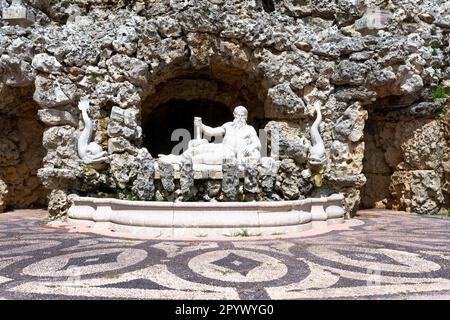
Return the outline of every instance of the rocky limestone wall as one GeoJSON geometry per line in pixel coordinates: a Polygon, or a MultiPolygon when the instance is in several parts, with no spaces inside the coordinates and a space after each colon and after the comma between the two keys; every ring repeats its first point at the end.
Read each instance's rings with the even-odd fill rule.
{"type": "Polygon", "coordinates": [[[448,114],[449,104],[447,103],[444,108],[431,115],[423,115],[416,117],[403,115],[395,117],[393,113],[385,115],[376,114],[372,116],[373,120],[368,122],[365,137],[366,148],[364,162],[364,173],[368,181],[363,189],[362,204],[365,207],[389,208],[421,213],[438,213],[441,209],[444,214],[449,204],[448,176],[449,164],[449,142],[448,127],[449,123],[448,114]]]}
{"type": "Polygon", "coordinates": [[[7,92],[0,103],[0,211],[9,208],[26,208],[34,206],[43,206],[48,202],[46,198],[48,191],[43,188],[40,180],[37,176],[37,170],[42,167],[42,160],[45,155],[45,151],[42,145],[43,125],[37,120],[37,104],[32,100],[33,88],[14,88],[0,87],[0,93],[4,90],[7,92]]]}
{"type": "MultiPolygon", "coordinates": [[[[450,9],[446,0],[337,1],[205,0],[130,1],[75,0],[51,1],[27,0],[27,4],[36,16],[36,23],[29,27],[10,26],[3,22],[0,31],[0,98],[11,99],[10,88],[34,88],[33,100],[39,105],[38,117],[45,127],[42,140],[46,152],[39,174],[44,187],[50,190],[50,212],[55,215],[63,214],[67,208],[67,195],[71,193],[103,195],[132,192],[132,196],[152,186],[142,186],[143,180],[133,166],[142,150],[142,117],[169,99],[205,99],[226,104],[231,108],[237,103],[243,103],[265,123],[268,131],[276,127],[280,132],[280,157],[286,160],[284,166],[300,173],[305,167],[304,146],[310,141],[309,129],[314,119],[313,102],[321,101],[323,118],[320,128],[329,160],[324,173],[323,186],[309,191],[310,196],[339,192],[345,194],[347,213],[354,212],[361,200],[361,191],[367,180],[373,185],[373,176],[389,189],[385,194],[394,203],[392,207],[428,213],[449,204],[446,197],[437,190],[448,190],[448,176],[440,168],[448,168],[435,157],[423,165],[420,153],[426,141],[439,141],[429,153],[442,147],[439,154],[449,154],[440,136],[445,119],[429,120],[429,116],[441,112],[446,99],[443,92],[450,77],[449,47],[450,9]],[[99,167],[85,166],[77,155],[76,144],[83,125],[76,105],[82,95],[90,98],[95,131],[94,139],[110,155],[110,164],[99,167]],[[376,144],[376,154],[389,160],[375,159],[381,164],[363,171],[366,145],[376,144]],[[426,177],[436,187],[428,193],[408,187],[426,177]],[[378,142],[385,129],[400,137],[383,145],[378,142]],[[371,131],[363,129],[368,121],[377,128],[371,131]],[[386,175],[391,176],[389,183],[384,180],[386,175]],[[399,189],[399,180],[405,187],[399,189]],[[408,117],[417,118],[411,123],[408,117]]],[[[292,191],[292,198],[304,196],[298,174],[285,176],[292,191]]],[[[0,192],[9,187],[6,180],[0,186],[0,192]]],[[[151,170],[145,167],[140,169],[148,175],[151,170]]],[[[15,103],[18,107],[22,101],[16,98],[15,103]]]]}

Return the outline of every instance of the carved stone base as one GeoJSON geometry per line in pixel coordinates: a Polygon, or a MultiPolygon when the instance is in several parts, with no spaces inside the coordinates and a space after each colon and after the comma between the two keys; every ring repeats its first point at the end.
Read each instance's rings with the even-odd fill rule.
{"type": "Polygon", "coordinates": [[[336,194],[328,197],[289,201],[233,202],[166,202],[144,201],[129,201],[125,200],[79,197],[73,199],[73,204],[68,213],[68,222],[73,225],[88,226],[96,229],[127,233],[136,235],[159,236],[233,236],[244,230],[251,235],[268,235],[293,233],[343,222],[344,212],[342,205],[343,195],[336,194]]]}

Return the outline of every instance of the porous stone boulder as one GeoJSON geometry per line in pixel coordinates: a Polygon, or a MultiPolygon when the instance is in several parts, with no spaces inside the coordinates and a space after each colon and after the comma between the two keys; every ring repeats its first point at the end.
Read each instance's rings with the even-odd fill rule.
{"type": "Polygon", "coordinates": [[[364,150],[365,146],[364,142],[355,143],[349,142],[342,142],[338,140],[332,142],[330,149],[330,156],[331,164],[330,168],[334,171],[334,174],[345,175],[350,175],[359,174],[362,172],[363,166],[364,150]]]}
{"type": "Polygon", "coordinates": [[[41,72],[53,74],[58,74],[63,66],[60,63],[56,58],[45,53],[41,53],[34,56],[34,57],[32,61],[32,67],[37,70],[41,72]]]}
{"type": "Polygon", "coordinates": [[[53,126],[68,125],[75,127],[78,125],[78,118],[70,112],[62,110],[52,109],[42,109],[38,111],[38,116],[41,121],[45,124],[49,126],[53,126]]]}
{"type": "Polygon", "coordinates": [[[141,102],[141,91],[136,86],[132,84],[128,81],[118,82],[120,83],[105,81],[99,81],[95,87],[95,94],[98,100],[101,105],[105,105],[112,104],[124,109],[128,108],[132,108],[138,106],[141,102]]]}
{"type": "Polygon", "coordinates": [[[296,163],[302,164],[306,162],[311,144],[306,135],[307,133],[305,128],[297,124],[292,122],[270,121],[265,127],[264,129],[267,133],[269,137],[270,145],[272,156],[279,157],[279,159],[294,159],[296,163]]]}
{"type": "Polygon", "coordinates": [[[124,189],[127,188],[128,184],[132,180],[136,173],[133,169],[134,169],[134,163],[135,157],[127,153],[121,154],[114,154],[110,156],[111,161],[110,166],[112,174],[119,187],[124,189]]]}
{"type": "Polygon", "coordinates": [[[299,185],[300,179],[300,175],[299,168],[295,164],[295,162],[291,159],[285,159],[281,161],[280,172],[281,170],[280,178],[281,181],[278,187],[281,192],[285,198],[291,200],[298,199],[300,195],[299,185]]]}
{"type": "Polygon", "coordinates": [[[53,189],[50,193],[48,197],[48,209],[49,215],[51,219],[56,219],[66,215],[70,207],[70,201],[69,201],[67,192],[63,190],[53,189]]]}
{"type": "Polygon", "coordinates": [[[154,182],[154,161],[152,157],[146,148],[141,148],[137,154],[134,160],[134,164],[132,169],[133,173],[131,174],[134,178],[131,191],[135,195],[141,200],[150,200],[153,198],[155,189],[154,182]]]}
{"type": "Polygon", "coordinates": [[[355,142],[360,140],[363,136],[363,132],[365,121],[368,116],[367,110],[363,110],[361,103],[355,103],[350,106],[346,109],[344,113],[337,121],[334,131],[334,137],[339,140],[344,141],[350,141],[355,142]]]}
{"type": "Polygon", "coordinates": [[[35,92],[33,98],[39,105],[45,108],[53,108],[62,106],[67,105],[73,103],[75,98],[74,93],[76,93],[76,86],[73,84],[61,84],[56,81],[52,81],[52,80],[44,77],[38,76],[35,82],[35,92]]]}
{"type": "Polygon", "coordinates": [[[305,103],[303,101],[297,94],[295,94],[291,88],[289,83],[283,83],[269,89],[268,93],[268,97],[270,102],[266,107],[267,111],[272,117],[277,118],[293,118],[304,117],[306,109],[305,103]]]}
{"type": "Polygon", "coordinates": [[[175,184],[174,182],[175,174],[173,165],[169,162],[159,161],[158,164],[162,186],[163,186],[164,190],[171,193],[175,190],[175,184]]]}
{"type": "Polygon", "coordinates": [[[119,107],[115,106],[111,109],[110,119],[107,130],[109,137],[121,137],[125,138],[129,140],[133,140],[140,139],[142,134],[142,130],[138,123],[138,110],[132,109],[123,109],[119,107]]]}
{"type": "Polygon", "coordinates": [[[244,165],[244,190],[250,193],[255,193],[255,194],[259,192],[258,179],[259,172],[258,169],[259,161],[253,160],[248,160],[244,165]]]}
{"type": "Polygon", "coordinates": [[[206,183],[206,188],[208,196],[211,199],[215,198],[220,195],[220,193],[222,189],[222,181],[220,180],[207,180],[206,183]]]}
{"type": "Polygon", "coordinates": [[[47,150],[47,154],[44,159],[45,163],[53,167],[60,168],[66,166],[70,168],[79,168],[79,158],[77,152],[77,136],[75,128],[66,125],[64,126],[53,126],[45,130],[43,134],[42,143],[43,147],[47,150]]]}
{"type": "Polygon", "coordinates": [[[445,140],[443,134],[443,129],[440,121],[425,121],[411,121],[402,123],[402,131],[405,135],[402,140],[401,148],[404,161],[403,167],[424,170],[430,169],[435,170],[440,166],[445,154],[448,152],[448,141],[445,140]]]}
{"type": "Polygon", "coordinates": [[[138,59],[134,58],[124,55],[113,55],[106,63],[109,72],[112,78],[116,81],[122,82],[126,79],[131,83],[142,87],[146,86],[149,78],[148,65],[144,62],[138,59]]]}
{"type": "Polygon", "coordinates": [[[262,157],[260,164],[258,167],[260,184],[263,192],[270,194],[272,193],[274,188],[279,167],[280,167],[280,161],[276,161],[276,160],[270,157],[262,157]]]}
{"type": "Polygon", "coordinates": [[[74,170],[53,168],[46,167],[38,170],[37,175],[40,179],[42,181],[42,185],[47,189],[51,190],[58,189],[62,187],[71,186],[75,186],[78,178],[76,173],[74,170]]]}
{"type": "Polygon", "coordinates": [[[231,199],[234,199],[238,193],[239,181],[239,168],[236,159],[231,158],[229,159],[224,159],[222,165],[223,176],[222,183],[222,190],[227,197],[231,199]]]}
{"type": "Polygon", "coordinates": [[[183,156],[182,158],[180,174],[180,188],[183,195],[187,197],[191,194],[191,189],[194,185],[194,174],[192,158],[188,156],[183,156]]]}
{"type": "Polygon", "coordinates": [[[390,191],[394,198],[393,208],[421,214],[434,214],[439,212],[444,200],[441,188],[441,183],[439,175],[434,170],[414,170],[412,171],[398,171],[393,174],[391,178],[390,191]]]}
{"type": "Polygon", "coordinates": [[[113,137],[109,139],[108,140],[108,153],[111,154],[118,153],[118,154],[126,152],[132,154],[136,152],[136,146],[132,144],[129,140],[119,136],[120,137],[113,137]]]}
{"type": "Polygon", "coordinates": [[[0,56],[0,71],[1,69],[0,75],[3,83],[9,86],[16,87],[22,87],[32,85],[35,78],[35,73],[29,62],[25,61],[21,59],[16,55],[11,56],[6,54],[0,56]]]}
{"type": "Polygon", "coordinates": [[[112,42],[113,47],[116,52],[125,54],[130,56],[136,52],[138,44],[137,45],[138,37],[137,29],[133,26],[129,26],[125,25],[119,27],[116,34],[116,38],[112,42]]]}

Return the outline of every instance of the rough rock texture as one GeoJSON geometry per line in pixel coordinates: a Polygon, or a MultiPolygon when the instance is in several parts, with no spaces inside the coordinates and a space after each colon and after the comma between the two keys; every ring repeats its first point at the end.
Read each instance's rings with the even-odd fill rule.
{"type": "Polygon", "coordinates": [[[223,175],[222,184],[222,189],[224,193],[228,198],[233,199],[235,198],[238,192],[239,180],[239,170],[237,162],[235,159],[224,159],[222,166],[223,175]]]}
{"type": "Polygon", "coordinates": [[[111,157],[110,169],[118,187],[126,189],[129,184],[132,183],[132,179],[135,174],[134,167],[134,162],[135,156],[125,153],[122,154],[113,154],[111,157]]]}
{"type": "Polygon", "coordinates": [[[365,138],[366,144],[366,149],[364,161],[364,172],[367,178],[367,183],[364,188],[362,206],[367,207],[389,208],[429,214],[437,213],[443,207],[448,207],[448,178],[446,166],[450,151],[449,139],[445,134],[445,122],[442,114],[438,113],[431,117],[418,119],[413,118],[400,120],[395,122],[391,121],[377,120],[370,122],[365,138]]]}
{"type": "Polygon", "coordinates": [[[280,169],[281,173],[279,176],[278,182],[277,189],[279,189],[285,198],[290,199],[288,200],[298,199],[300,195],[299,184],[300,186],[300,174],[299,169],[291,158],[282,160],[280,169]]]}
{"type": "Polygon", "coordinates": [[[414,170],[412,171],[399,171],[394,173],[391,178],[390,190],[395,200],[391,207],[396,209],[423,214],[432,214],[438,212],[443,201],[443,197],[441,189],[441,182],[438,174],[432,170],[414,170]]]}
{"type": "Polygon", "coordinates": [[[174,170],[173,166],[169,163],[164,162],[160,161],[159,164],[159,169],[161,178],[161,182],[163,187],[165,191],[169,192],[173,192],[175,190],[174,175],[174,170]]]}
{"type": "MultiPolygon", "coordinates": [[[[138,197],[132,190],[138,183],[133,165],[146,136],[159,134],[145,126],[147,119],[170,100],[221,103],[231,110],[241,103],[249,109],[249,121],[257,129],[265,129],[269,133],[270,153],[283,162],[272,191],[273,164],[265,163],[259,173],[260,197],[280,200],[339,192],[345,194],[347,213],[354,212],[362,198],[363,206],[389,206],[410,201],[417,212],[435,212],[434,206],[448,206],[448,113],[445,109],[450,71],[449,51],[450,9],[446,0],[362,1],[310,1],[178,0],[144,1],[75,0],[49,1],[29,0],[28,4],[37,17],[34,25],[27,27],[11,26],[0,20],[0,113],[2,136],[0,144],[0,177],[7,186],[0,194],[4,206],[22,207],[45,202],[46,191],[41,188],[36,176],[37,169],[43,185],[50,190],[66,190],[69,194],[138,197]],[[81,96],[89,96],[92,108],[88,111],[94,122],[93,140],[109,153],[110,164],[96,167],[83,165],[76,152],[77,138],[83,128],[76,105],[81,96]],[[321,174],[324,181],[322,188],[310,187],[307,161],[310,144],[309,129],[314,120],[313,103],[321,101],[323,118],[319,130],[325,144],[328,162],[321,174]],[[430,193],[429,200],[412,200],[426,193],[397,192],[393,174],[410,177],[408,182],[426,176],[437,189],[430,193]],[[270,130],[280,128],[278,150],[270,130]],[[40,110],[27,113],[33,100],[40,110]],[[425,176],[410,173],[427,171],[425,176]]],[[[254,200],[240,197],[245,191],[245,182],[231,176],[219,189],[217,181],[206,181],[194,191],[208,201],[224,192],[239,200],[254,200]]],[[[162,186],[155,182],[155,200],[167,200],[179,192],[179,182],[165,179],[162,186]]],[[[145,198],[152,192],[135,187],[135,191],[145,198]]],[[[170,126],[173,119],[164,119],[170,126]]]]}
{"type": "Polygon", "coordinates": [[[29,90],[19,89],[8,90],[9,98],[0,102],[0,212],[8,208],[28,208],[32,206],[44,206],[47,201],[47,191],[42,187],[41,182],[37,176],[37,170],[42,166],[42,162],[45,155],[45,150],[42,146],[42,139],[44,127],[37,119],[36,110],[36,105],[31,98],[29,90]],[[22,102],[18,103],[21,98],[22,102]]]}
{"type": "Polygon", "coordinates": [[[257,193],[260,191],[258,185],[259,180],[258,179],[259,172],[258,169],[258,162],[254,161],[249,161],[245,163],[244,174],[244,190],[251,193],[257,193]]]}
{"type": "Polygon", "coordinates": [[[51,219],[56,219],[65,215],[66,215],[70,207],[70,201],[69,201],[67,192],[63,190],[53,189],[50,193],[48,197],[49,199],[48,204],[48,208],[49,214],[51,219]]]}
{"type": "Polygon", "coordinates": [[[191,189],[194,185],[194,174],[193,167],[192,158],[187,156],[182,158],[182,164],[180,172],[180,187],[182,194],[186,196],[187,198],[191,193],[191,189]]]}
{"type": "Polygon", "coordinates": [[[299,164],[304,164],[307,160],[309,150],[311,146],[310,141],[305,137],[306,133],[309,137],[309,131],[307,134],[305,128],[294,122],[287,122],[271,121],[265,126],[264,130],[268,132],[270,147],[270,156],[277,157],[282,160],[291,158],[292,159],[299,164]]]}
{"type": "Polygon", "coordinates": [[[363,132],[365,121],[367,118],[367,111],[363,110],[360,103],[355,103],[348,107],[345,111],[343,115],[337,120],[334,131],[334,136],[337,140],[344,141],[358,142],[363,136],[363,132]]]}
{"type": "Polygon", "coordinates": [[[281,164],[274,159],[269,157],[262,157],[260,166],[258,167],[259,171],[259,176],[261,188],[263,192],[270,195],[272,193],[276,179],[278,170],[280,165],[281,164]]]}
{"type": "Polygon", "coordinates": [[[151,200],[154,195],[155,188],[153,178],[154,180],[154,160],[146,148],[141,148],[138,153],[134,160],[135,179],[132,186],[132,192],[141,200],[151,200]]]}

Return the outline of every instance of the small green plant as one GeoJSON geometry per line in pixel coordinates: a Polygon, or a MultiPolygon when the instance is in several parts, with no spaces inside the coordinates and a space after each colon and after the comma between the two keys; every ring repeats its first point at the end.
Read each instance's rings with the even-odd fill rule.
{"type": "Polygon", "coordinates": [[[249,237],[250,235],[247,229],[242,229],[239,231],[234,233],[234,236],[249,237]]]}
{"type": "Polygon", "coordinates": [[[246,237],[257,236],[261,236],[262,233],[251,233],[246,229],[241,229],[241,230],[236,232],[232,234],[232,236],[237,237],[246,237]]]}
{"type": "Polygon", "coordinates": [[[445,98],[450,96],[450,92],[447,92],[445,88],[441,84],[436,87],[437,88],[433,91],[432,96],[433,100],[445,98]]]}
{"type": "Polygon", "coordinates": [[[83,162],[80,166],[82,170],[82,172],[86,174],[87,173],[93,169],[92,166],[84,164],[83,162]]]}
{"type": "Polygon", "coordinates": [[[155,201],[166,201],[166,200],[160,193],[156,193],[155,196],[155,201]]]}
{"type": "Polygon", "coordinates": [[[440,120],[443,119],[444,115],[442,111],[443,110],[440,110],[435,113],[435,118],[436,120],[440,120]]]}
{"type": "Polygon", "coordinates": [[[441,214],[441,215],[446,217],[450,217],[450,208],[449,208],[446,210],[443,208],[440,213],[437,214],[441,214]]]}
{"type": "Polygon", "coordinates": [[[338,63],[334,61],[333,64],[333,69],[336,71],[339,65],[338,63]]]}
{"type": "Polygon", "coordinates": [[[132,200],[133,201],[138,200],[138,197],[131,191],[125,188],[122,188],[122,189],[115,190],[117,194],[122,195],[128,200],[132,200]]]}
{"type": "Polygon", "coordinates": [[[207,237],[207,234],[205,233],[200,233],[195,235],[197,237],[207,237]]]}
{"type": "Polygon", "coordinates": [[[95,72],[91,72],[90,74],[89,72],[89,76],[92,82],[97,83],[99,79],[98,79],[101,75],[95,72]]]}
{"type": "Polygon", "coordinates": [[[299,131],[297,135],[299,138],[303,138],[304,137],[304,133],[300,131],[299,131]]]}

